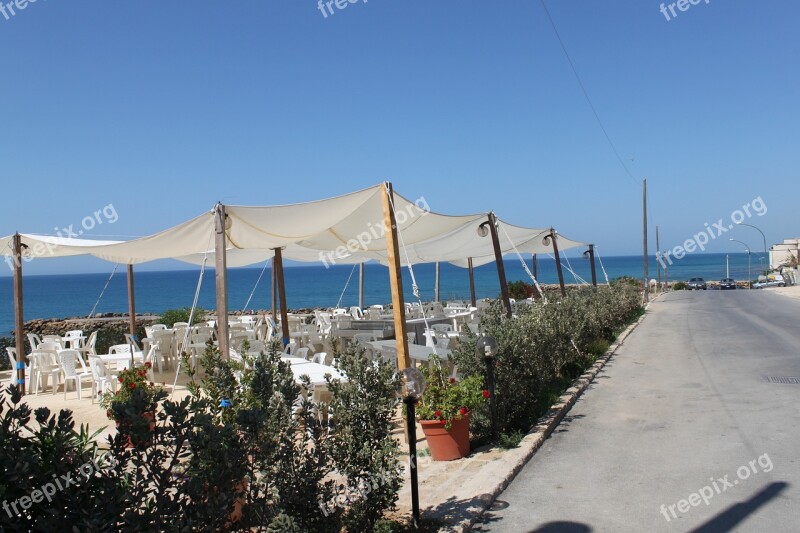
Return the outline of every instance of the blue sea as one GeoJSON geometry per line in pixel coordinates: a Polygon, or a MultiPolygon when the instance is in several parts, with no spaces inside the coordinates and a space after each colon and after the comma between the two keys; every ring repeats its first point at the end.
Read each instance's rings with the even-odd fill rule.
{"type": "MultiPolygon", "coordinates": [[[[56,275],[24,276],[24,319],[88,316],[107,282],[110,274],[70,274],[56,275]]],[[[336,265],[330,268],[316,265],[285,267],[287,303],[290,309],[318,307],[349,306],[358,304],[358,268],[346,265],[336,265]]],[[[157,314],[167,309],[191,306],[199,276],[199,269],[192,270],[135,273],[136,312],[157,314]]],[[[269,309],[271,305],[270,269],[265,270],[260,283],[255,286],[263,268],[228,269],[230,310],[242,309],[251,293],[253,297],[247,309],[269,309]]],[[[719,280],[726,275],[726,254],[689,254],[669,267],[669,280],[686,280],[692,277],[703,277],[707,280],[719,280]]],[[[469,300],[469,271],[447,264],[441,264],[440,298],[469,300]]],[[[365,268],[365,305],[390,302],[388,268],[375,264],[367,264],[365,268]]],[[[125,269],[120,266],[94,312],[127,312],[127,289],[125,269]]],[[[602,261],[609,279],[626,275],[641,278],[643,274],[642,256],[604,257],[602,261]]],[[[13,330],[13,290],[11,277],[0,277],[0,337],[13,330]]],[[[478,298],[499,296],[499,284],[494,263],[475,268],[476,294],[478,298]]],[[[432,300],[434,295],[435,265],[422,263],[413,268],[423,301],[432,300]]],[[[202,283],[199,305],[207,310],[215,307],[214,270],[206,270],[202,283]]],[[[538,282],[543,283],[558,283],[554,259],[538,256],[538,282]]],[[[740,280],[747,280],[749,258],[744,254],[729,254],[730,276],[740,280]]],[[[509,282],[519,280],[531,282],[518,259],[505,261],[506,277],[509,282]]],[[[567,260],[578,277],[591,281],[589,261],[574,255],[567,260]]],[[[404,269],[404,291],[407,302],[414,300],[408,269],[404,269]]],[[[656,278],[656,260],[652,256],[649,261],[650,278],[656,278]]],[[[758,255],[753,254],[752,277],[756,278],[759,268],[758,255]]],[[[565,283],[576,283],[576,277],[565,270],[565,283]]],[[[598,284],[605,281],[599,262],[597,268],[598,284]]],[[[532,270],[532,258],[529,254],[526,258],[528,268],[532,270]]]]}

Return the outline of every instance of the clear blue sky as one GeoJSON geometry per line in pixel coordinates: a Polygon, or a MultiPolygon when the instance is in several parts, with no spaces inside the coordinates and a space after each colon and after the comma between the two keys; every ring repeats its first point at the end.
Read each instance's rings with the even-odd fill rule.
{"type": "MultiPolygon", "coordinates": [[[[539,1],[361,0],[324,17],[315,0],[120,2],[38,0],[7,19],[0,13],[0,174],[3,178],[0,235],[21,232],[53,233],[112,203],[118,222],[93,228],[86,236],[141,236],[167,228],[211,208],[216,203],[262,205],[301,202],[340,194],[390,180],[405,196],[424,196],[435,211],[457,214],[492,209],[509,222],[531,226],[553,225],[567,236],[596,243],[605,256],[641,252],[641,189],[618,162],[582,93],[539,1]]],[[[797,235],[800,102],[800,41],[797,37],[800,3],[705,0],[667,22],[656,0],[548,1],[549,10],[598,113],[633,177],[648,177],[651,227],[661,225],[662,249],[676,245],[760,195],[769,213],[751,219],[774,242],[797,235]]],[[[103,261],[83,260],[36,261],[25,267],[28,273],[111,270],[103,261]]],[[[743,227],[710,243],[709,252],[742,251],[729,235],[760,249],[761,236],[743,227]]]]}

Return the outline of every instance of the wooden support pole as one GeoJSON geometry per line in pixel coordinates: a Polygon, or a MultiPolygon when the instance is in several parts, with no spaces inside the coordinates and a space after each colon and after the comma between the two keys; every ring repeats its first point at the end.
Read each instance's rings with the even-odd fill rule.
{"type": "Polygon", "coordinates": [[[512,311],[508,289],[505,272],[497,229],[496,215],[492,211],[488,218],[488,224],[493,244],[495,258],[503,303],[506,310],[507,319],[512,317],[512,311]]]}
{"type": "Polygon", "coordinates": [[[365,267],[364,263],[359,263],[359,294],[358,305],[360,309],[364,310],[364,281],[365,267]]]}
{"type": "Polygon", "coordinates": [[[128,264],[127,267],[127,280],[129,311],[129,331],[132,336],[136,334],[136,320],[135,301],[134,278],[133,265],[128,264]]]}
{"type": "Polygon", "coordinates": [[[596,270],[595,263],[594,245],[589,243],[589,249],[588,251],[589,255],[591,272],[592,282],[593,286],[597,286],[596,270]]]}
{"type": "Polygon", "coordinates": [[[284,271],[282,260],[282,252],[281,248],[274,248],[275,255],[274,260],[275,274],[278,288],[278,292],[280,299],[280,308],[281,324],[283,343],[284,346],[288,345],[290,341],[290,335],[288,319],[288,311],[286,299],[284,271]]]}
{"type": "Polygon", "coordinates": [[[471,307],[476,307],[476,295],[475,288],[474,273],[473,260],[470,256],[468,259],[468,266],[470,287],[471,303],[471,307]]]}
{"type": "Polygon", "coordinates": [[[216,296],[217,330],[218,344],[223,360],[228,360],[230,355],[229,346],[228,303],[227,276],[226,245],[226,225],[228,220],[225,210],[225,205],[217,204],[215,215],[215,262],[216,296]]]}
{"type": "Polygon", "coordinates": [[[13,255],[14,259],[13,278],[14,311],[15,321],[15,330],[16,358],[18,363],[22,362],[21,368],[16,369],[17,381],[20,392],[24,395],[26,391],[25,374],[25,365],[28,361],[25,351],[24,340],[23,290],[22,279],[22,249],[23,247],[20,234],[16,233],[13,238],[13,255]]]}
{"type": "Polygon", "coordinates": [[[560,260],[560,256],[557,243],[557,232],[551,227],[549,235],[544,239],[550,239],[553,249],[554,253],[554,257],[557,269],[558,277],[559,281],[560,289],[562,296],[566,296],[566,294],[562,266],[560,260]]]}
{"type": "Polygon", "coordinates": [[[397,228],[394,211],[392,206],[393,200],[393,191],[391,183],[385,181],[384,188],[383,201],[384,221],[386,232],[387,256],[389,269],[395,331],[397,354],[398,359],[397,366],[400,371],[413,366],[410,357],[408,347],[407,326],[405,318],[405,306],[403,292],[403,287],[397,228]]]}
{"type": "Polygon", "coordinates": [[[273,324],[277,325],[277,303],[276,272],[275,259],[273,256],[271,267],[271,304],[273,324]]]}
{"type": "Polygon", "coordinates": [[[437,261],[435,264],[435,281],[434,294],[435,302],[440,302],[440,262],[437,261]]]}

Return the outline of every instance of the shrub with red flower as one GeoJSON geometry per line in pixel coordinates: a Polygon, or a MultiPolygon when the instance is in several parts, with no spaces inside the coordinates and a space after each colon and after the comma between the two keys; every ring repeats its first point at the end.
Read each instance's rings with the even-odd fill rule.
{"type": "Polygon", "coordinates": [[[109,419],[119,421],[130,413],[138,414],[155,411],[157,402],[165,395],[162,388],[154,386],[153,382],[148,380],[148,373],[152,366],[149,362],[144,364],[120,371],[118,376],[119,388],[114,392],[108,391],[103,394],[100,404],[102,408],[106,409],[106,413],[109,419]]]}
{"type": "Polygon", "coordinates": [[[489,390],[483,390],[482,393],[483,397],[487,399],[490,398],[490,394],[489,390]]]}
{"type": "Polygon", "coordinates": [[[475,375],[460,380],[450,376],[450,372],[439,359],[433,356],[429,367],[421,368],[426,380],[426,389],[416,407],[416,414],[420,420],[439,420],[445,422],[445,427],[449,429],[453,420],[468,416],[469,412],[485,402],[484,387],[484,381],[482,376],[475,375]]]}

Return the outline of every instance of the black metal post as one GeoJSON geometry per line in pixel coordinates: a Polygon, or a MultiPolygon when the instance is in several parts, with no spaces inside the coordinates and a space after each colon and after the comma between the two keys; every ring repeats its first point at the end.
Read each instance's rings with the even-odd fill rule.
{"type": "Polygon", "coordinates": [[[497,411],[495,395],[494,365],[495,357],[485,357],[486,368],[487,372],[487,387],[489,392],[490,408],[492,427],[492,435],[495,442],[499,440],[497,417],[497,411]]]}
{"type": "Polygon", "coordinates": [[[418,484],[416,437],[415,406],[416,400],[413,396],[408,396],[404,399],[406,406],[406,421],[409,449],[410,472],[413,524],[415,529],[419,527],[420,515],[420,510],[418,484]]]}

